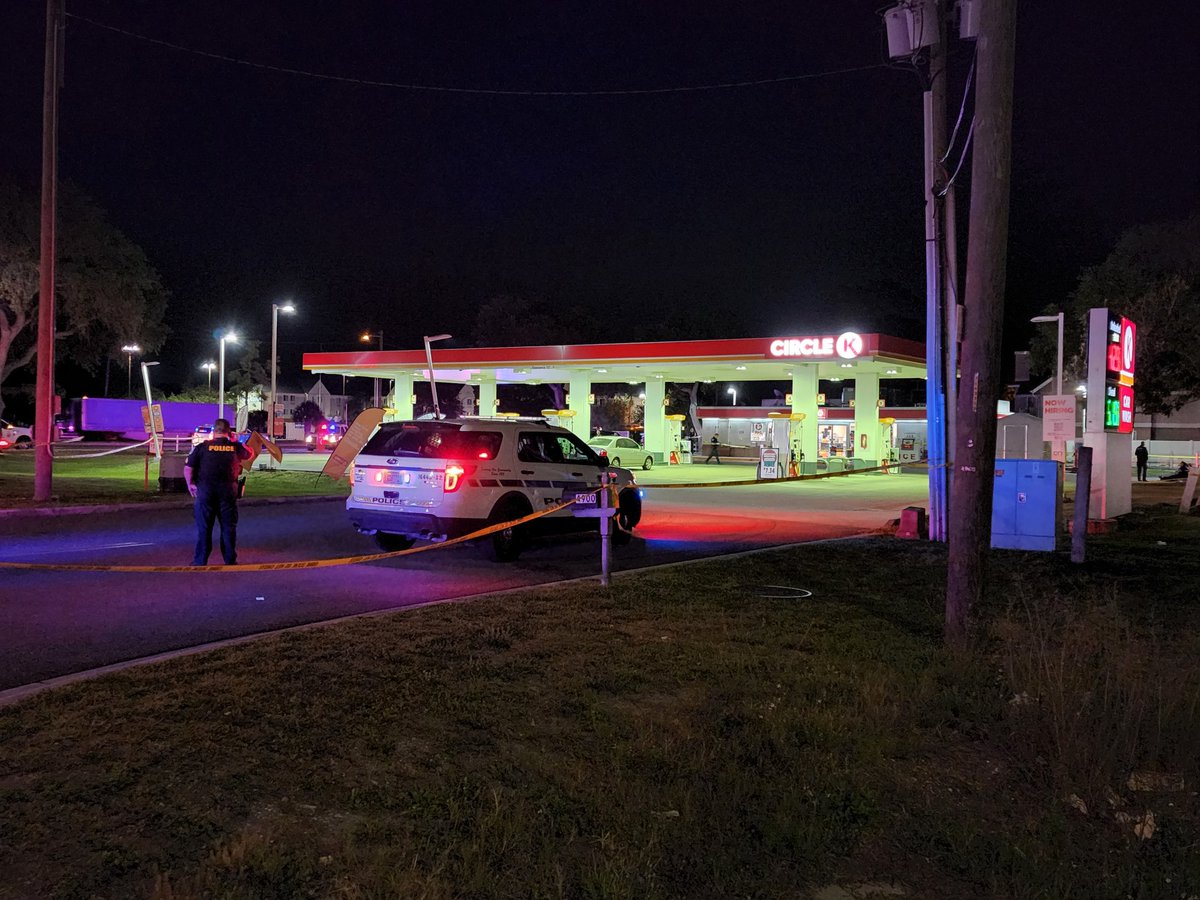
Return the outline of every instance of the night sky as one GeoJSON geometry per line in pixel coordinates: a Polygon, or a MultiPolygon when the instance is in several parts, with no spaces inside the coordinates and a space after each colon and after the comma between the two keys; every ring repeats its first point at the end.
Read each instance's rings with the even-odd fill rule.
{"type": "MultiPolygon", "coordinates": [[[[354,349],[361,330],[383,328],[388,348],[418,348],[423,332],[471,337],[477,305],[502,291],[548,301],[601,339],[642,339],[664,322],[697,322],[695,337],[743,337],[850,327],[922,338],[921,87],[912,71],[887,65],[878,2],[582,3],[315,2],[68,0],[65,86],[62,95],[60,174],[93,194],[158,268],[173,296],[167,319],[174,335],[160,353],[163,381],[202,380],[199,363],[215,356],[214,332],[231,326],[269,346],[271,301],[293,299],[301,314],[281,324],[282,378],[295,383],[302,351],[354,349]],[[729,89],[595,96],[534,96],[415,90],[315,79],[220,61],[106,30],[85,19],[190,48],[271,65],[372,81],[505,91],[618,91],[750,81],[860,68],[843,74],[729,89]]],[[[1007,349],[1026,345],[1029,315],[1066,296],[1082,266],[1099,262],[1124,228],[1200,209],[1200,7],[1180,1],[1154,5],[1023,3],[1019,9],[1007,349]]],[[[11,0],[0,29],[2,172],[37,184],[45,5],[11,0]]],[[[971,45],[955,42],[950,104],[957,109],[971,45]]]]}

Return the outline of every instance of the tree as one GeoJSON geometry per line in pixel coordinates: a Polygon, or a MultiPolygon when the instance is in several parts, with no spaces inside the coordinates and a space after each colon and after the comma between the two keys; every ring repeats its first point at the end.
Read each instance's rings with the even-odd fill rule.
{"type": "Polygon", "coordinates": [[[172,402],[177,401],[182,402],[205,403],[218,404],[218,390],[201,385],[185,388],[167,397],[167,401],[172,402]]]}
{"type": "Polygon", "coordinates": [[[306,400],[297,405],[293,411],[293,420],[296,424],[308,426],[309,423],[322,421],[325,417],[319,405],[315,402],[311,400],[306,400]]]}
{"type": "Polygon", "coordinates": [[[530,346],[575,343],[600,340],[600,323],[581,311],[577,306],[557,303],[545,298],[532,298],[513,293],[502,293],[493,296],[480,305],[474,325],[472,337],[475,346],[530,346]]]}
{"type": "MultiPolygon", "coordinates": [[[[79,190],[64,184],[59,194],[57,241],[56,331],[57,355],[93,372],[104,359],[122,359],[119,347],[134,340],[148,353],[160,348],[168,332],[163,320],[168,294],[143,251],[110,222],[98,204],[79,190]]],[[[39,266],[39,207],[37,195],[10,182],[0,182],[0,389],[15,371],[29,365],[36,355],[39,266]]]]}
{"type": "Polygon", "coordinates": [[[270,377],[269,371],[259,358],[260,341],[247,341],[237,345],[240,349],[235,365],[225,373],[228,392],[240,401],[239,406],[248,407],[250,394],[255,389],[269,383],[270,377]]]}
{"type": "Polygon", "coordinates": [[[598,397],[593,412],[593,425],[603,431],[628,431],[643,424],[644,405],[632,394],[623,392],[604,397],[598,397]]]}
{"type": "MultiPolygon", "coordinates": [[[[1069,376],[1080,381],[1086,374],[1087,309],[1104,306],[1133,320],[1137,326],[1137,364],[1135,394],[1139,408],[1149,413],[1168,414],[1200,395],[1200,213],[1187,219],[1136,227],[1124,233],[1104,263],[1084,270],[1069,302],[1064,328],[1064,368],[1069,376]]],[[[1056,337],[1045,328],[1036,334],[1033,349],[1039,370],[1052,370],[1056,337]]]]}

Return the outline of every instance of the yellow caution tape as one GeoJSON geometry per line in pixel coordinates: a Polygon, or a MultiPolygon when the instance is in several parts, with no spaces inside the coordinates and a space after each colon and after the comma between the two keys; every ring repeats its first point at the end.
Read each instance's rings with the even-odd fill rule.
{"type": "MultiPolygon", "coordinates": [[[[397,558],[452,546],[481,538],[509,528],[518,526],[569,507],[575,503],[578,496],[597,493],[601,488],[583,492],[572,499],[514,520],[489,526],[469,534],[442,542],[428,544],[403,550],[319,560],[305,560],[288,562],[201,566],[163,566],[35,563],[0,561],[0,568],[43,571],[73,571],[135,573],[225,573],[303,570],[345,566],[397,558]]],[[[640,485],[642,489],[658,490],[684,488],[724,487],[824,479],[887,470],[891,466],[879,466],[867,468],[769,479],[757,479],[723,482],[704,482],[662,485],[640,485]]],[[[928,463],[922,462],[904,465],[928,467],[928,463]]],[[[614,485],[610,486],[615,499],[619,494],[614,485]]]]}
{"type": "Polygon", "coordinates": [[[0,568],[45,571],[73,571],[135,573],[229,573],[315,569],[344,566],[396,558],[451,546],[478,539],[509,528],[518,526],[569,507],[576,503],[578,496],[597,493],[598,489],[582,492],[572,499],[514,520],[489,526],[466,535],[438,543],[433,543],[403,550],[328,559],[239,565],[169,566],[35,563],[0,561],[0,568]]]}
{"type": "Polygon", "coordinates": [[[826,479],[880,471],[888,471],[901,465],[908,467],[930,467],[925,461],[915,463],[898,463],[872,467],[776,478],[762,478],[717,482],[697,482],[673,484],[639,485],[644,490],[658,490],[684,488],[713,488],[751,485],[826,479]]]}

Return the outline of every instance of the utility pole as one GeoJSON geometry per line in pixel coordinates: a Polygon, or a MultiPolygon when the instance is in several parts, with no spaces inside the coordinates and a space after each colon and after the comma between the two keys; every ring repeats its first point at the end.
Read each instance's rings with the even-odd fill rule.
{"type": "Polygon", "coordinates": [[[57,149],[58,97],[62,68],[63,0],[47,0],[46,35],[43,94],[43,132],[39,301],[35,398],[34,447],[34,501],[43,502],[51,498],[53,471],[52,445],[55,409],[55,302],[57,149]]]}
{"type": "Polygon", "coordinates": [[[931,540],[944,542],[947,537],[948,476],[946,384],[948,377],[943,340],[950,341],[951,335],[943,335],[945,284],[942,247],[943,229],[939,192],[944,184],[941,162],[946,143],[946,86],[947,78],[944,16],[941,3],[934,3],[938,32],[929,48],[929,61],[927,86],[923,96],[924,138],[924,172],[927,304],[926,317],[926,368],[927,452],[929,467],[929,532],[931,540]]]}
{"type": "Polygon", "coordinates": [[[977,49],[975,123],[962,358],[962,381],[959,395],[952,489],[944,638],[953,645],[965,642],[970,609],[981,597],[990,539],[996,436],[996,406],[999,396],[999,357],[1006,272],[1010,182],[1016,0],[989,0],[981,4],[977,49]]]}
{"type": "Polygon", "coordinates": [[[946,153],[947,34],[945,0],[903,0],[883,13],[890,58],[908,61],[921,77],[923,92],[925,267],[926,271],[926,397],[929,528],[930,540],[946,541],[949,471],[948,447],[953,433],[953,410],[946,401],[954,396],[957,367],[957,322],[955,234],[953,196],[942,164],[946,153]]]}

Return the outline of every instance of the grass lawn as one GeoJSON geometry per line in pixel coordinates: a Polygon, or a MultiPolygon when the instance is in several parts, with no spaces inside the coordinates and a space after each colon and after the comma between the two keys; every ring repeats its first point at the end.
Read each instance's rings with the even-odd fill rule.
{"type": "MultiPolygon", "coordinates": [[[[158,502],[162,500],[179,501],[181,494],[162,493],[158,492],[158,462],[151,458],[149,466],[149,490],[146,486],[146,459],[142,447],[98,458],[74,458],[68,451],[59,451],[54,463],[53,482],[54,500],[49,504],[34,504],[31,500],[33,489],[34,454],[26,451],[8,451],[0,454],[0,508],[108,503],[158,502]]],[[[267,471],[256,468],[248,477],[247,498],[297,496],[346,496],[349,486],[312,472],[275,470],[267,471]]]]}
{"type": "Polygon", "coordinates": [[[883,538],[804,547],[620,577],[607,592],[597,586],[545,589],[315,629],[126,672],[45,694],[0,713],[0,897],[480,897],[806,897],[825,884],[896,883],[911,897],[1181,898],[1200,893],[1200,640],[1200,517],[1180,518],[1162,507],[1130,517],[1121,533],[1092,542],[1088,565],[1076,569],[1060,555],[995,553],[976,651],[956,657],[940,647],[943,549],[883,538]],[[782,598],[768,585],[807,588],[810,599],[782,598]]]}

